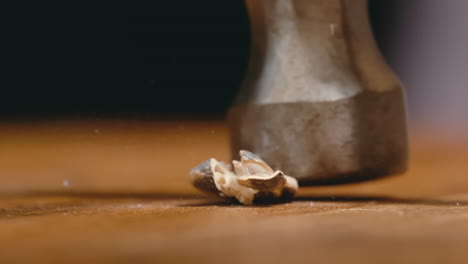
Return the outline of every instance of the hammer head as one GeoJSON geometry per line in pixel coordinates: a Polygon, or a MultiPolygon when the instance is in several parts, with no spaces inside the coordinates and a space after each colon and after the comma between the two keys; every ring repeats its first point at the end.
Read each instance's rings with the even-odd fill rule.
{"type": "Polygon", "coordinates": [[[244,83],[228,116],[230,126],[233,157],[241,149],[247,149],[257,154],[275,169],[281,170],[297,179],[303,184],[330,184],[359,181],[403,172],[407,166],[407,139],[404,95],[402,87],[385,64],[373,40],[367,16],[366,0],[247,0],[251,20],[252,34],[251,62],[244,83]]]}
{"type": "Polygon", "coordinates": [[[407,149],[404,107],[401,91],[397,90],[383,93],[364,93],[345,99],[332,102],[321,102],[309,103],[305,102],[253,105],[242,105],[232,108],[229,115],[231,127],[231,140],[233,153],[240,149],[248,149],[259,155],[274,168],[284,171],[288,175],[295,177],[303,184],[331,184],[360,181],[403,172],[406,168],[407,160],[407,149]]]}

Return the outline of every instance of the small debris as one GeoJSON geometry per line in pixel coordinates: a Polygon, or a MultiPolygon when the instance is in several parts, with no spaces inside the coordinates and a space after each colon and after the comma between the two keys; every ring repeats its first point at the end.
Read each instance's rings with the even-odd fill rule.
{"type": "Polygon", "coordinates": [[[335,29],[336,25],[335,24],[331,24],[329,25],[330,29],[330,35],[333,36],[335,35],[335,29]]]}
{"type": "Polygon", "coordinates": [[[66,187],[72,186],[71,185],[71,184],[70,180],[66,179],[63,181],[63,186],[66,187]]]}
{"type": "Polygon", "coordinates": [[[134,209],[139,208],[143,208],[143,205],[139,203],[137,204],[133,204],[129,206],[129,208],[134,209]]]}

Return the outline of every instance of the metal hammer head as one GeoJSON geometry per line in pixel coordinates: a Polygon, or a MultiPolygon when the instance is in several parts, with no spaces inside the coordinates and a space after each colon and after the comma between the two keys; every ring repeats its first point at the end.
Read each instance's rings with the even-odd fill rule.
{"type": "Polygon", "coordinates": [[[252,39],[250,64],[244,83],[228,116],[231,132],[232,151],[235,156],[240,149],[247,149],[257,154],[274,168],[282,170],[287,174],[297,178],[303,184],[329,184],[359,181],[403,172],[407,165],[407,139],[404,96],[402,87],[388,68],[378,51],[368,22],[367,1],[363,0],[247,0],[251,24],[252,39]]]}

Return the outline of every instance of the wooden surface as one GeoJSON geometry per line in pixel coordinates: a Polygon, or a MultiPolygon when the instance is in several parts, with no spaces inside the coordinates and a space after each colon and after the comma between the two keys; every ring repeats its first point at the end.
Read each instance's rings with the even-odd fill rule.
{"type": "Polygon", "coordinates": [[[463,137],[447,140],[437,135],[420,131],[413,134],[411,148],[411,170],[406,174],[377,181],[352,185],[302,188],[299,197],[292,203],[268,206],[248,207],[227,204],[202,197],[187,183],[186,174],[191,168],[209,157],[228,159],[227,130],[222,122],[207,121],[113,121],[21,122],[0,124],[0,263],[144,263],[286,263],[290,262],[325,263],[468,263],[468,139],[463,137]]]}

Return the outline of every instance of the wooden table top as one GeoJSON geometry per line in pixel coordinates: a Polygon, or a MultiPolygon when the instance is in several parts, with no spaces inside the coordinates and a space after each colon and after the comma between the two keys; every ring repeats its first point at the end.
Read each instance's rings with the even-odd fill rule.
{"type": "Polygon", "coordinates": [[[0,129],[0,263],[257,263],[261,262],[278,263],[292,262],[329,263],[341,262],[352,263],[468,263],[468,138],[444,139],[437,135],[419,131],[412,134],[411,149],[411,168],[406,174],[375,181],[358,184],[301,188],[298,199],[290,203],[277,205],[247,207],[205,198],[190,186],[187,180],[187,172],[194,166],[210,157],[225,160],[229,158],[226,126],[222,121],[147,121],[82,121],[2,122],[0,129]]]}

